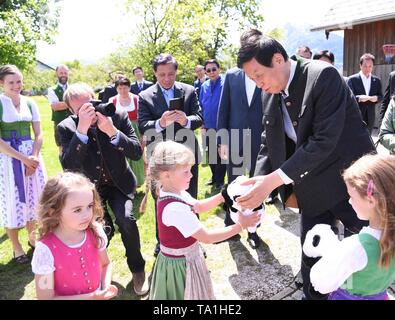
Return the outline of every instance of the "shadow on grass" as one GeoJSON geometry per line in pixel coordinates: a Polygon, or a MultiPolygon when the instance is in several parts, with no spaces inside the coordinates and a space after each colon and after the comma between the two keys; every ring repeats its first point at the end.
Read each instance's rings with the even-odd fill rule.
{"type": "MultiPolygon", "coordinates": [[[[0,264],[0,300],[19,300],[24,296],[25,292],[25,287],[34,279],[34,275],[32,272],[30,263],[22,265],[17,263],[12,259],[8,263],[4,264],[0,264]]],[[[26,253],[31,260],[33,253],[31,249],[26,253]]]]}

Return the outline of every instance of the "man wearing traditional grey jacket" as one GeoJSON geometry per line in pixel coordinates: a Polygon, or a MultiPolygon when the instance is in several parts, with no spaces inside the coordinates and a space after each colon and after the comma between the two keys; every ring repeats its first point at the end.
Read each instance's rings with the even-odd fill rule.
{"type": "MultiPolygon", "coordinates": [[[[341,176],[341,171],[364,154],[375,151],[374,146],[368,131],[362,120],[355,98],[336,69],[329,64],[293,57],[289,59],[287,53],[280,43],[273,39],[265,36],[259,30],[249,30],[241,36],[241,47],[238,54],[238,64],[255,83],[265,92],[262,96],[264,129],[254,177],[246,183],[253,186],[249,192],[236,200],[243,208],[254,208],[261,204],[273,189],[278,187],[283,203],[295,198],[301,214],[301,242],[303,243],[308,230],[318,223],[332,224],[338,219],[344,224],[346,236],[358,232],[365,223],[358,219],[348,200],[347,190],[341,176]]],[[[302,253],[301,271],[303,280],[303,290],[305,299],[326,299],[327,297],[314,290],[310,282],[309,272],[316,259],[309,258],[302,253]]]]}

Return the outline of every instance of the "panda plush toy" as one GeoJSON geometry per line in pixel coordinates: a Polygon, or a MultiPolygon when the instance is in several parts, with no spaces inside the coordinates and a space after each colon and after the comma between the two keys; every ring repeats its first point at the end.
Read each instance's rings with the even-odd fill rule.
{"type": "Polygon", "coordinates": [[[330,225],[326,224],[316,224],[312,229],[307,232],[303,246],[303,251],[308,257],[315,258],[321,257],[327,255],[336,250],[341,243],[338,238],[338,237],[332,230],[330,225]]]}
{"type": "Polygon", "coordinates": [[[252,185],[245,185],[247,186],[240,185],[240,183],[249,179],[245,176],[238,176],[233,182],[228,185],[223,189],[222,194],[225,200],[226,205],[228,205],[230,212],[230,216],[233,221],[237,224],[238,218],[237,212],[238,211],[245,215],[250,215],[256,212],[260,215],[260,220],[255,226],[247,228],[248,232],[252,233],[256,232],[257,227],[261,222],[264,212],[265,212],[263,204],[253,209],[244,209],[243,211],[236,201],[238,197],[243,195],[249,191],[252,187],[252,185]]]}

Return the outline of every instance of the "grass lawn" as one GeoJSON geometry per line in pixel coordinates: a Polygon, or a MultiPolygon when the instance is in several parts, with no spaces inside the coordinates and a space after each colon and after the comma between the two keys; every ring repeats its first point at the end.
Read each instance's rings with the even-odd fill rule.
{"type": "MultiPolygon", "coordinates": [[[[7,299],[34,299],[35,295],[34,276],[29,265],[18,265],[12,261],[12,247],[3,227],[0,230],[0,300],[7,299]]],[[[138,220],[138,224],[141,240],[142,252],[146,262],[146,272],[151,272],[155,259],[153,256],[153,251],[156,243],[155,232],[154,205],[151,195],[147,204],[146,212],[141,217],[138,213],[139,204],[143,198],[145,187],[138,188],[134,205],[134,213],[138,220]]],[[[120,291],[117,299],[125,299],[132,300],[141,299],[133,293],[131,283],[132,275],[127,266],[124,247],[121,241],[120,234],[117,232],[111,241],[109,248],[109,254],[113,264],[113,281],[120,291]]],[[[48,177],[54,176],[62,170],[58,158],[58,149],[53,138],[53,123],[51,120],[51,112],[49,104],[45,97],[33,97],[38,104],[41,116],[41,123],[44,134],[44,141],[41,153],[44,159],[48,177]]],[[[199,193],[198,198],[204,198],[212,195],[211,188],[205,186],[211,175],[209,167],[205,165],[200,165],[199,172],[199,193]]],[[[32,256],[32,252],[27,244],[27,234],[25,229],[20,230],[20,241],[30,257],[32,256]]],[[[220,213],[220,208],[216,209],[201,215],[201,221],[205,221],[209,215],[220,213]]]]}

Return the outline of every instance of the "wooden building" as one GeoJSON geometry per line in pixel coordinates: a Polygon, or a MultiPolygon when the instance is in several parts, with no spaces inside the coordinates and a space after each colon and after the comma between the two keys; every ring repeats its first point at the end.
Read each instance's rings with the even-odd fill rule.
{"type": "Polygon", "coordinates": [[[395,57],[387,64],[384,59],[385,56],[382,48],[384,44],[395,44],[395,0],[342,0],[333,6],[324,16],[320,24],[311,28],[311,31],[324,30],[328,39],[331,31],[344,30],[344,47],[343,76],[349,76],[360,71],[359,60],[362,54],[366,53],[370,53],[374,55],[376,59],[373,73],[379,77],[382,81],[384,91],[388,82],[388,73],[395,69],[395,57]]]}

